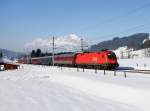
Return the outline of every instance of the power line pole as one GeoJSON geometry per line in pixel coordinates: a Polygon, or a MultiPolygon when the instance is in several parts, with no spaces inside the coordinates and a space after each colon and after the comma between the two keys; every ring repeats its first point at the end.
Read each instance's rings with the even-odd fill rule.
{"type": "Polygon", "coordinates": [[[0,52],[0,58],[4,57],[3,56],[3,54],[1,50],[0,52]]]}
{"type": "Polygon", "coordinates": [[[52,61],[54,67],[54,39],[55,39],[53,35],[53,44],[52,42],[53,46],[53,50],[52,55],[52,61]]]}
{"type": "Polygon", "coordinates": [[[83,40],[81,37],[81,52],[83,52],[84,51],[83,40]]]}
{"type": "Polygon", "coordinates": [[[88,46],[86,42],[81,38],[81,52],[87,51],[88,50],[88,46]]]}

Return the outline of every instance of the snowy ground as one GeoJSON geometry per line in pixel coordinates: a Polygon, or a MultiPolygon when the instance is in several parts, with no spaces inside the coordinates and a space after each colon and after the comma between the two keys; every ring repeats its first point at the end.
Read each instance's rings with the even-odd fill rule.
{"type": "Polygon", "coordinates": [[[132,59],[118,59],[118,60],[120,67],[127,67],[127,66],[135,69],[146,70],[150,70],[150,58],[132,58],[134,59],[130,58],[132,59]]]}
{"type": "Polygon", "coordinates": [[[89,70],[85,69],[85,73],[80,69],[78,73],[76,68],[63,68],[63,69],[56,67],[25,65],[23,69],[8,71],[1,71],[0,74],[0,111],[149,111],[150,107],[150,75],[142,74],[137,74],[127,73],[127,78],[124,78],[123,72],[117,72],[117,76],[114,76],[112,71],[106,71],[106,75],[104,77],[103,71],[99,71],[95,74],[94,70],[89,70]]]}

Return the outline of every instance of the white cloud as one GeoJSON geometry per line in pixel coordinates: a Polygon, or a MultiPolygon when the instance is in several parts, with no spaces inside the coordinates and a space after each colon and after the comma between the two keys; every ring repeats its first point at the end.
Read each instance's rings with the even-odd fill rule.
{"type": "MultiPolygon", "coordinates": [[[[76,51],[82,49],[80,48],[81,46],[81,38],[78,36],[74,34],[70,34],[66,36],[56,37],[55,40],[55,44],[56,50],[57,52],[62,51],[76,51]]],[[[40,49],[45,50],[49,49],[50,52],[52,49],[52,37],[46,39],[38,38],[34,39],[33,41],[25,44],[25,48],[29,50],[40,48],[40,49]]]]}
{"type": "Polygon", "coordinates": [[[35,39],[31,42],[25,44],[25,47],[28,48],[33,48],[31,49],[38,48],[47,47],[49,45],[50,39],[47,39],[37,38],[35,39]]]}

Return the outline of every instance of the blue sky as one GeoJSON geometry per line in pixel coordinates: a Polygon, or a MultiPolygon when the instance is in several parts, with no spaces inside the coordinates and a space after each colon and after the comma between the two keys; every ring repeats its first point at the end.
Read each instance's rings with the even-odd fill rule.
{"type": "Polygon", "coordinates": [[[150,32],[150,24],[135,29],[131,27],[135,27],[144,24],[150,23],[150,5],[145,4],[150,4],[150,0],[0,0],[0,48],[5,48],[17,51],[23,52],[24,44],[38,37],[45,38],[52,36],[63,36],[68,35],[72,33],[84,38],[84,39],[88,39],[94,42],[100,42],[104,40],[108,40],[113,38],[115,36],[124,36],[132,34],[138,32],[150,32]],[[131,28],[132,30],[125,31],[131,28]]]}

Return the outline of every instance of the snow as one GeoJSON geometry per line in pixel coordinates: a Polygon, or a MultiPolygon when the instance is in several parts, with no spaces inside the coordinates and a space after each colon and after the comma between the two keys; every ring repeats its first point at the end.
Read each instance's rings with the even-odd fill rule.
{"type": "Polygon", "coordinates": [[[144,39],[142,43],[143,43],[143,44],[149,40],[150,39],[144,39]]]}
{"type": "Polygon", "coordinates": [[[150,57],[148,58],[138,58],[124,59],[118,59],[118,60],[120,67],[127,67],[141,70],[150,70],[150,57]]]}
{"type": "MultiPolygon", "coordinates": [[[[0,63],[4,63],[9,64],[18,65],[20,64],[18,64],[14,61],[11,60],[7,58],[0,58],[0,63]]],[[[2,67],[3,67],[3,66],[2,65],[2,67]]]]}
{"type": "Polygon", "coordinates": [[[122,59],[137,58],[143,58],[150,57],[150,48],[141,49],[137,50],[132,49],[134,48],[129,48],[126,46],[122,47],[117,48],[119,49],[114,50],[115,54],[116,54],[117,58],[122,59]]]}
{"type": "Polygon", "coordinates": [[[115,53],[118,58],[121,58],[122,54],[121,56],[121,53],[127,51],[128,47],[126,46],[122,47],[117,48],[119,49],[114,50],[115,53]]]}
{"type": "Polygon", "coordinates": [[[114,51],[118,59],[118,60],[120,67],[127,67],[135,69],[146,70],[150,70],[150,48],[143,49],[137,50],[133,50],[131,47],[130,49],[126,46],[122,47],[121,47],[115,50],[114,51]]]}
{"type": "Polygon", "coordinates": [[[96,74],[94,70],[85,69],[84,73],[80,68],[78,73],[76,68],[62,68],[49,66],[22,65],[23,66],[21,69],[9,71],[1,71],[0,74],[0,111],[149,111],[150,107],[150,75],[131,73],[127,73],[127,78],[124,78],[123,72],[116,72],[117,76],[114,77],[114,71],[106,71],[106,76],[102,70],[98,70],[96,74]]]}
{"type": "Polygon", "coordinates": [[[149,51],[150,49],[145,50],[145,49],[138,50],[134,51],[131,49],[126,48],[128,47],[121,47],[119,48],[118,49],[114,51],[118,59],[118,64],[119,62],[120,67],[128,67],[129,69],[133,69],[146,70],[150,70],[150,54],[145,51],[149,51]],[[146,54],[147,56],[147,57],[145,56],[146,54]],[[124,53],[121,53],[122,52],[124,53]]]}

